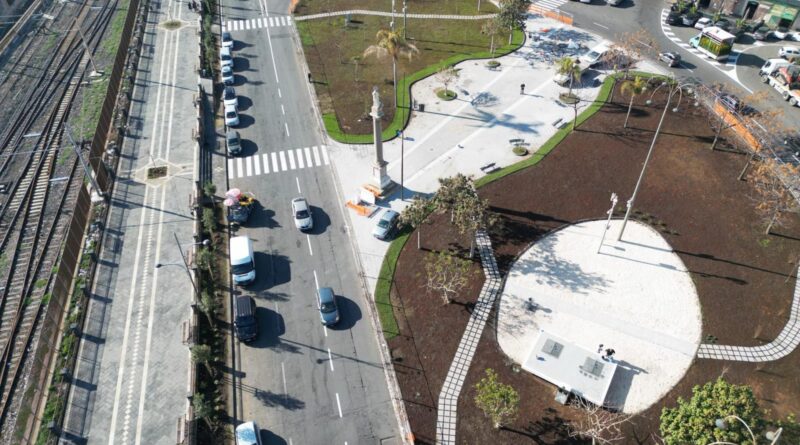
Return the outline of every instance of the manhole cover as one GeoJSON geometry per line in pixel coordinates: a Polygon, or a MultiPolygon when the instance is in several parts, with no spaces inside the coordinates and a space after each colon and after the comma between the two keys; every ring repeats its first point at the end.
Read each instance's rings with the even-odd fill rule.
{"type": "Polygon", "coordinates": [[[167,166],[162,166],[158,167],[152,167],[148,169],[148,171],[147,175],[148,179],[157,179],[166,176],[167,172],[167,166]]]}

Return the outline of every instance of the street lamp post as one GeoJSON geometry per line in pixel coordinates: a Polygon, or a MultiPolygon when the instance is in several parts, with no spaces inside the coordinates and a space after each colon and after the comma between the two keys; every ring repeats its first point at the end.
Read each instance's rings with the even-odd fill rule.
{"type": "MultiPolygon", "coordinates": [[[[182,265],[187,273],[189,280],[192,285],[194,291],[195,299],[199,295],[199,291],[193,278],[188,264],[185,257],[176,233],[172,232],[181,257],[182,263],[157,263],[154,268],[160,268],[166,266],[180,266],[182,265]]],[[[200,242],[192,243],[193,246],[201,245],[206,247],[210,245],[210,240],[207,239],[200,242]]]]}
{"type": "MultiPolygon", "coordinates": [[[[633,193],[631,197],[627,202],[627,208],[620,231],[617,238],[617,242],[621,240],[632,209],[639,190],[656,142],[658,137],[668,109],[673,96],[678,92],[679,96],[678,104],[673,108],[673,112],[677,112],[682,98],[683,89],[688,85],[678,83],[673,80],[664,83],[655,89],[646,103],[651,105],[653,95],[664,85],[669,85],[670,90],[667,97],[664,109],[661,116],[643,165],[633,193]]],[[[687,90],[687,93],[691,94],[691,90],[687,90]]]]}

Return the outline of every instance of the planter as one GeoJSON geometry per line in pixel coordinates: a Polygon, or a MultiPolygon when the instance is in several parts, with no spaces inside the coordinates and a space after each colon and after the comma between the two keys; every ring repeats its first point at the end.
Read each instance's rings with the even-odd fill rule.
{"type": "Polygon", "coordinates": [[[458,96],[457,95],[454,91],[450,90],[440,89],[438,89],[435,91],[438,98],[446,101],[450,101],[456,98],[458,96]]]}
{"type": "Polygon", "coordinates": [[[580,102],[580,98],[577,96],[573,94],[564,93],[560,93],[559,96],[559,100],[563,103],[568,105],[572,105],[577,103],[580,102]]]}
{"type": "Polygon", "coordinates": [[[499,61],[495,60],[491,60],[487,62],[486,65],[489,69],[494,70],[498,68],[501,64],[499,61]]]}
{"type": "Polygon", "coordinates": [[[523,146],[519,145],[517,145],[512,148],[512,151],[515,155],[520,156],[524,156],[528,154],[529,153],[527,148],[523,146]]]}

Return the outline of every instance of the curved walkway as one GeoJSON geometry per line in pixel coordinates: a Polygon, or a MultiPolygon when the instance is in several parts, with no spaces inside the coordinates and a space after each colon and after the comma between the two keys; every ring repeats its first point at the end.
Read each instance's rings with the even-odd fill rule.
{"type": "MultiPolygon", "coordinates": [[[[294,21],[302,21],[336,16],[351,15],[364,15],[379,16],[401,18],[405,15],[402,12],[389,12],[365,10],[347,10],[345,11],[339,11],[301,16],[294,16],[294,21]]],[[[462,20],[480,20],[489,19],[494,17],[498,14],[470,15],[453,15],[431,14],[417,14],[409,13],[404,17],[418,19],[439,19],[462,20]]]]}
{"type": "Polygon", "coordinates": [[[486,279],[476,304],[461,340],[439,396],[438,405],[436,431],[436,444],[443,445],[456,443],[457,406],[460,392],[490,312],[501,290],[501,279],[488,235],[483,229],[476,233],[476,243],[480,254],[482,266],[486,279]]]}
{"type": "Polygon", "coordinates": [[[752,362],[764,362],[777,360],[793,352],[800,343],[800,278],[796,283],[791,310],[788,322],[775,340],[765,345],[750,347],[709,344],[701,344],[698,352],[698,358],[752,362]]]}

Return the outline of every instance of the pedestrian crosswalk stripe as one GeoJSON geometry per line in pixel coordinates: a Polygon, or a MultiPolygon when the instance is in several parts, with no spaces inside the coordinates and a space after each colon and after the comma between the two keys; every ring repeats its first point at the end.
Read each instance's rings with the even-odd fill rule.
{"type": "Polygon", "coordinates": [[[262,20],[262,18],[258,18],[257,20],[258,26],[258,28],[263,28],[264,26],[262,20]]]}
{"type": "Polygon", "coordinates": [[[273,17],[269,17],[269,25],[270,27],[275,26],[274,20],[273,17]]]}
{"type": "MultiPolygon", "coordinates": [[[[272,27],[291,26],[291,16],[270,16],[270,17],[239,20],[231,20],[223,23],[223,31],[239,31],[272,27]]],[[[562,1],[560,0],[542,0],[545,1],[562,1]]]]}
{"type": "Polygon", "coordinates": [[[256,176],[308,168],[318,167],[331,164],[326,145],[301,148],[289,149],[281,151],[234,158],[229,158],[227,163],[228,173],[228,178],[238,178],[256,176]]]}

